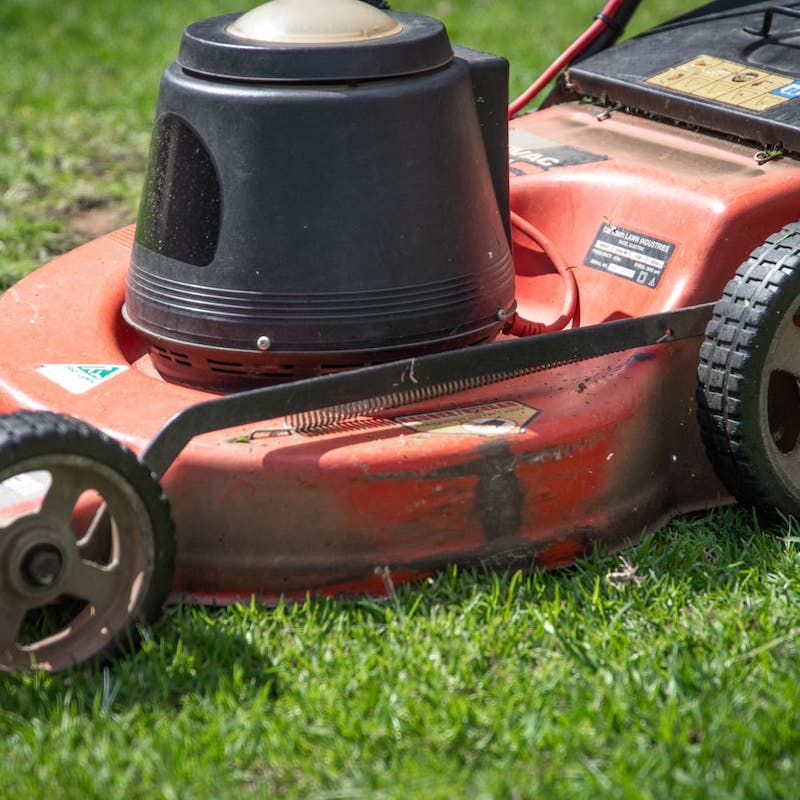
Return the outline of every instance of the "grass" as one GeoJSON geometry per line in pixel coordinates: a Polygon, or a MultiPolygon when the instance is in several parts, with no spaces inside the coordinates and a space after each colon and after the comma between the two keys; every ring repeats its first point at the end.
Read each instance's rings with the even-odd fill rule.
{"type": "Polygon", "coordinates": [[[77,671],[67,676],[8,677],[0,687],[0,778],[8,795],[105,798],[126,796],[211,798],[243,794],[313,798],[406,797],[422,792],[431,797],[792,797],[800,774],[795,754],[800,743],[796,634],[800,620],[799,565],[795,539],[765,536],[743,511],[725,510],[703,519],[684,519],[620,557],[598,555],[558,574],[450,570],[419,586],[402,588],[389,602],[320,600],[267,612],[255,604],[222,610],[185,607],[172,610],[137,654],[104,671],[77,671]]]}
{"type": "MultiPolygon", "coordinates": [[[[800,777],[800,700],[797,633],[800,625],[800,555],[796,529],[785,525],[766,535],[746,511],[726,508],[708,516],[683,518],[621,556],[599,554],[553,574],[451,569],[420,585],[402,588],[386,602],[317,600],[267,611],[255,603],[222,610],[193,607],[172,608],[147,638],[141,651],[107,669],[77,670],[61,676],[0,677],[0,782],[5,796],[63,798],[213,798],[242,796],[315,798],[496,797],[732,798],[793,797],[800,777]]],[[[172,59],[185,23],[231,8],[216,0],[172,0],[162,3],[6,0],[0,8],[0,287],[93,234],[90,228],[133,219],[160,70],[172,59]]],[[[514,64],[512,91],[516,92],[594,15],[596,0],[566,0],[557,6],[509,0],[412,0],[401,7],[444,16],[454,40],[508,55],[514,64]]],[[[658,13],[686,11],[691,3],[664,3],[658,13]]]]}
{"type": "MultiPolygon", "coordinates": [[[[0,5],[0,101],[0,292],[31,269],[107,229],[127,223],[135,217],[160,74],[176,54],[183,28],[191,21],[236,9],[227,0],[171,0],[161,3],[114,0],[99,5],[88,0],[4,0],[0,5]]],[[[598,0],[568,0],[557,13],[542,13],[521,0],[408,0],[396,7],[443,17],[454,41],[506,55],[512,63],[512,92],[517,95],[583,28],[597,11],[598,0]]],[[[646,6],[633,31],[691,7],[690,0],[671,0],[659,4],[658,14],[646,6]]]]}

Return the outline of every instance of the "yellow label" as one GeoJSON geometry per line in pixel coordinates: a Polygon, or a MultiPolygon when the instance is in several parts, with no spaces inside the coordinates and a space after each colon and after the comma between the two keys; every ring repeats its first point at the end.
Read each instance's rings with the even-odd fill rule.
{"type": "Polygon", "coordinates": [[[451,409],[395,418],[396,422],[420,432],[428,433],[491,436],[522,433],[527,425],[538,415],[539,410],[514,401],[499,401],[474,406],[451,409]]]}
{"type": "Polygon", "coordinates": [[[789,78],[707,55],[700,55],[691,60],[650,77],[644,82],[689,95],[757,112],[763,112],[797,97],[798,82],[789,78]]]}

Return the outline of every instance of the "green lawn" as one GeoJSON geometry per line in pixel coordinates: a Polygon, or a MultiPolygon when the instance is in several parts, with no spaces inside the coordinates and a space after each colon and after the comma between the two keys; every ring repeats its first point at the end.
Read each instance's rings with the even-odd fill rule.
{"type": "MultiPolygon", "coordinates": [[[[189,607],[170,610],[138,653],[104,670],[79,670],[61,676],[0,676],[0,785],[3,797],[142,798],[298,797],[302,798],[795,797],[800,776],[800,701],[797,634],[800,629],[800,540],[788,524],[765,536],[748,512],[726,509],[707,517],[684,518],[620,557],[599,554],[566,571],[526,574],[451,570],[382,602],[318,600],[270,611],[253,604],[220,611],[189,607]]],[[[106,0],[2,0],[0,21],[0,290],[49,257],[134,216],[160,71],[174,56],[185,23],[234,8],[218,0],[106,0]]],[[[442,16],[454,41],[507,55],[513,62],[512,92],[516,93],[585,26],[600,6],[599,0],[532,3],[512,0],[412,0],[394,7],[442,16]]],[[[691,7],[671,0],[652,4],[663,18],[691,7]]],[[[638,28],[658,18],[641,16],[638,28]]]]}

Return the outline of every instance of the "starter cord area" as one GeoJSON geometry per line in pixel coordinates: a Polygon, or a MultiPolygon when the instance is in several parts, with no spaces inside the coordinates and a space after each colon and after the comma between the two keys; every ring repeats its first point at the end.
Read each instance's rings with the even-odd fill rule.
{"type": "Polygon", "coordinates": [[[503,328],[503,333],[514,336],[522,337],[562,330],[574,319],[578,305],[578,287],[572,270],[551,241],[539,229],[519,215],[512,211],[510,216],[512,226],[539,247],[550,260],[563,279],[565,294],[560,315],[552,322],[547,324],[525,319],[515,312],[507,319],[503,328]]]}

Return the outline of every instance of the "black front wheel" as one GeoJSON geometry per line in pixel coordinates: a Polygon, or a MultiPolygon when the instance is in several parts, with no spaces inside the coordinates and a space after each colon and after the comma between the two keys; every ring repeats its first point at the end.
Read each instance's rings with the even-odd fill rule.
{"type": "Polygon", "coordinates": [[[700,353],[698,399],[698,413],[704,444],[719,477],[739,502],[758,507],[769,514],[782,513],[800,520],[800,223],[792,223],[767,239],[739,268],[714,309],[700,353]]]}
{"type": "Polygon", "coordinates": [[[157,481],[133,453],[95,428],[72,418],[47,412],[20,412],[0,417],[0,670],[25,672],[34,669],[57,671],[83,662],[103,659],[137,639],[140,626],[152,623],[159,614],[170,590],[175,560],[175,541],[170,512],[157,481]]]}

